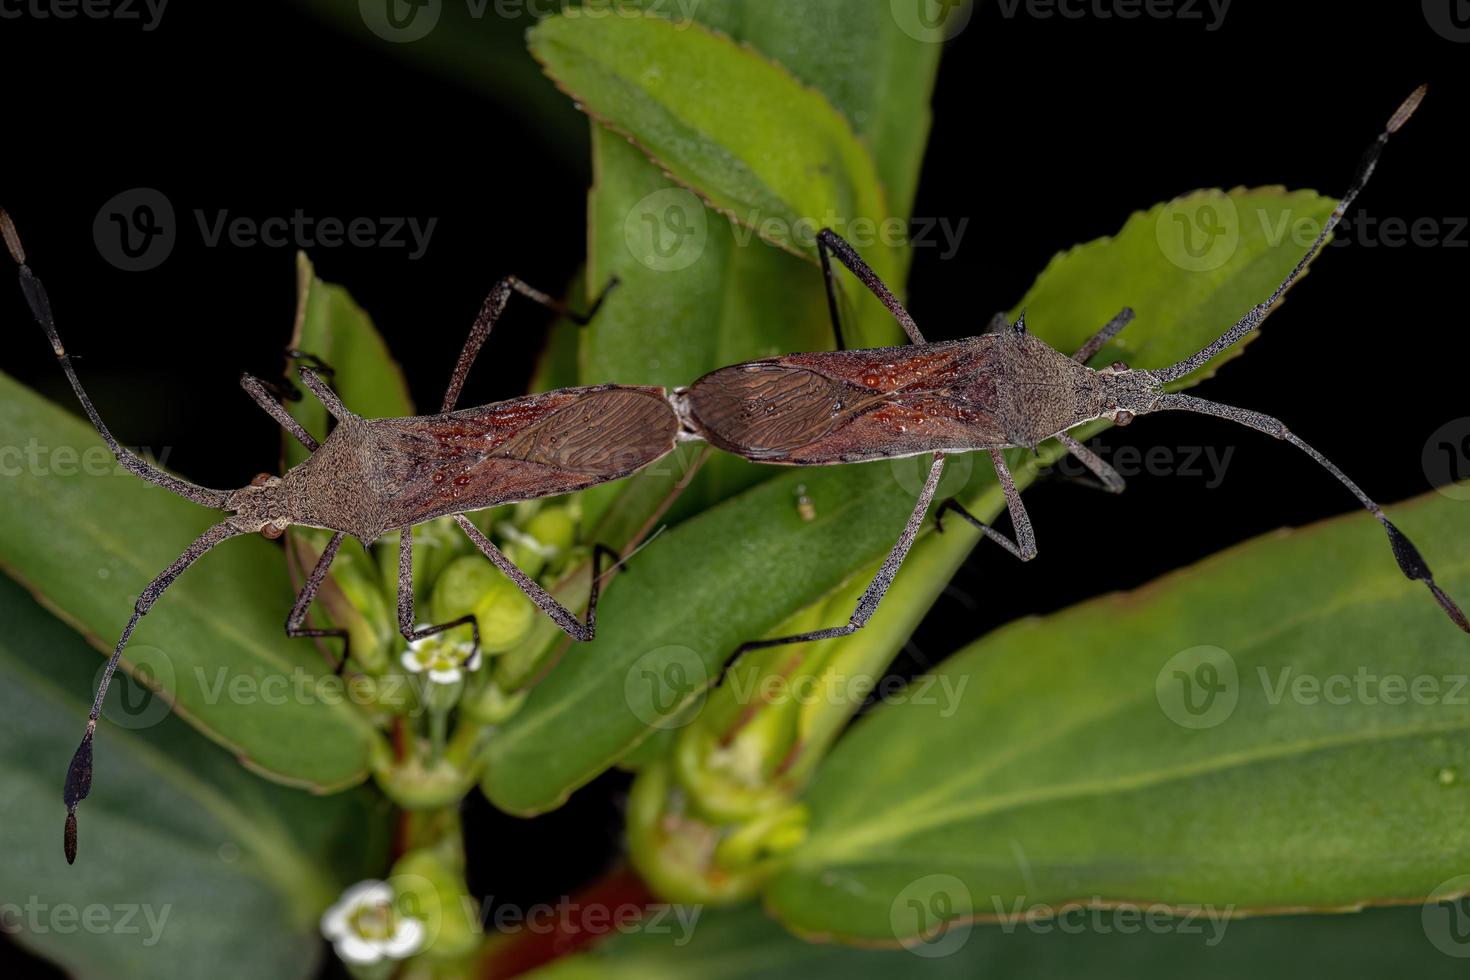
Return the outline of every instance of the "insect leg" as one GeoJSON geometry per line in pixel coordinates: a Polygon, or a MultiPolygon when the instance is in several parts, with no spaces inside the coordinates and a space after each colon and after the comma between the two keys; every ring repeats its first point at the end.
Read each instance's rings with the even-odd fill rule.
{"type": "Polygon", "coordinates": [[[310,607],[327,575],[329,568],[345,537],[344,532],[336,532],[328,542],[319,559],[297,597],[286,621],[285,630],[289,638],[311,638],[340,637],[344,644],[337,670],[339,674],[343,671],[350,655],[350,636],[346,630],[303,627],[310,607]]]}
{"type": "Polygon", "coordinates": [[[999,450],[992,448],[989,452],[1005,497],[1016,537],[1016,543],[972,515],[954,498],[947,499],[941,503],[936,513],[936,529],[942,533],[942,516],[947,511],[954,511],[983,534],[1023,561],[1028,561],[1034,558],[1037,552],[1033,529],[1019,492],[999,450]]]}
{"type": "Polygon", "coordinates": [[[842,346],[840,324],[837,318],[834,286],[828,253],[834,254],[892,313],[913,344],[923,344],[925,340],[917,324],[898,299],[851,245],[829,228],[825,228],[817,234],[817,244],[828,286],[829,311],[833,317],[834,328],[838,331],[839,350],[842,346]]]}
{"type": "Polygon", "coordinates": [[[777,638],[750,641],[743,644],[727,659],[721,676],[729,670],[740,656],[748,651],[783,645],[836,638],[852,634],[863,627],[875,612],[892,583],[923,524],[924,519],[936,491],[944,465],[943,453],[935,453],[929,475],[900,536],[883,562],[878,572],[860,597],[854,610],[846,625],[777,638]]]}
{"type": "Polygon", "coordinates": [[[223,521],[205,531],[159,575],[144,588],[135,602],[134,609],[106,665],[88,717],[85,733],[70,763],[64,787],[64,800],[67,810],[64,837],[64,851],[69,864],[75,861],[77,843],[76,811],[79,804],[89,794],[92,775],[92,743],[105,696],[122,654],[141,618],[146,615],[161,595],[190,565],[213,547],[226,539],[246,533],[223,521]]]}
{"type": "Polygon", "coordinates": [[[200,486],[167,473],[120,445],[104,423],[81,383],[59,337],[48,295],[43,285],[26,263],[26,255],[13,221],[4,210],[0,208],[0,234],[18,268],[20,286],[33,316],[46,333],[56,358],[90,421],[120,464],[133,475],[191,501],[215,509],[223,509],[229,492],[200,486]]]}
{"type": "Polygon", "coordinates": [[[508,577],[547,615],[565,632],[575,640],[585,642],[592,640],[596,631],[596,611],[603,571],[601,559],[608,556],[614,565],[620,560],[618,554],[608,547],[599,544],[594,546],[592,576],[585,622],[579,620],[554,597],[517,567],[464,515],[457,515],[454,519],[480,551],[495,564],[498,569],[508,577]]]}
{"type": "Polygon", "coordinates": [[[347,409],[335,392],[330,387],[316,372],[309,368],[301,367],[298,373],[301,380],[313,393],[337,422],[354,417],[354,413],[347,409]]]}
{"type": "Polygon", "coordinates": [[[1074,361],[1084,364],[1089,360],[1107,343],[1125,328],[1135,316],[1134,311],[1129,307],[1125,307],[1116,315],[1071,356],[1074,361]]]}
{"type": "Polygon", "coordinates": [[[484,343],[506,307],[512,292],[518,293],[582,326],[586,326],[599,310],[607,295],[618,283],[616,277],[610,280],[584,315],[572,312],[562,303],[513,276],[507,276],[497,282],[485,300],[468,336],[454,370],[440,410],[446,412],[452,411],[458,401],[464,382],[484,343]]]}
{"type": "Polygon", "coordinates": [[[410,643],[467,624],[472,628],[472,652],[479,652],[480,638],[477,619],[472,613],[449,622],[418,627],[415,623],[413,580],[412,527],[402,528],[400,539],[398,594],[398,616],[400,633],[410,643]]]}
{"type": "Polygon", "coordinates": [[[1160,397],[1154,410],[1182,410],[1222,418],[1253,429],[1292,444],[1307,454],[1345,486],[1384,528],[1388,535],[1393,553],[1403,573],[1410,579],[1424,582],[1443,609],[1461,629],[1470,632],[1470,622],[1453,600],[1438,587],[1427,564],[1411,541],[1389,521],[1382,509],[1333,463],[1271,416],[1182,394],[1167,394],[1160,397]]]}
{"type": "Polygon", "coordinates": [[[285,409],[264,383],[260,379],[248,374],[242,374],[240,381],[242,387],[258,405],[309,450],[315,452],[319,447],[318,441],[299,424],[285,409]]]}
{"type": "Polygon", "coordinates": [[[1427,86],[1419,86],[1397,109],[1383,131],[1364,154],[1355,180],[1324,224],[1319,234],[1307,251],[1276,289],[1265,301],[1253,307],[1213,343],[1190,357],[1171,366],[1151,373],[1162,384],[1188,375],[1258,327],[1274,305],[1300,276],[1324,246],[1331,233],[1371,177],[1383,148],[1389,137],[1407,121],[1418,106],[1426,91],[1427,86]]]}
{"type": "Polygon", "coordinates": [[[1096,485],[1110,493],[1122,493],[1126,488],[1126,481],[1116,470],[1080,442],[1064,432],[1058,434],[1056,438],[1067,448],[1068,452],[1083,464],[1100,482],[1096,485]]]}

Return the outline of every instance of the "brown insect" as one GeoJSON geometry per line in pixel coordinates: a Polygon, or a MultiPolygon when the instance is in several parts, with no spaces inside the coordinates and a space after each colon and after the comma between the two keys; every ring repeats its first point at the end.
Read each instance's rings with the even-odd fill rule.
{"type": "Polygon", "coordinates": [[[774,357],[716,370],[671,396],[688,438],[699,437],[726,451],[760,462],[810,467],[932,453],[933,462],[919,499],[901,534],[845,625],[744,644],[738,651],[838,637],[858,631],[874,613],[918,534],[941,477],[945,454],[984,450],[990,455],[1008,504],[1015,542],[975,518],[953,499],[941,503],[935,521],[952,510],[1015,556],[1028,561],[1038,553],[1031,523],[1000,450],[1010,447],[1034,448],[1055,437],[1113,493],[1125,489],[1122,477],[1066,431],[1101,417],[1122,425],[1152,411],[1187,411],[1228,419],[1295,445],[1334,475],[1385,528],[1399,566],[1410,579],[1423,581],[1456,624],[1470,633],[1465,615],[1437,585],[1417,549],[1386,517],[1380,507],[1332,463],[1271,416],[1164,390],[1166,384],[1187,376],[1256,328],[1315,256],[1371,174],[1383,146],[1416,109],[1426,90],[1422,86],[1404,101],[1364,157],[1358,175],[1303,258],[1265,301],[1252,308],[1214,343],[1181,362],[1159,370],[1134,370],[1119,362],[1095,371],[1085,364],[1134,317],[1126,307],[1070,357],[1026,332],[1024,314],[1013,324],[998,316],[986,335],[944,343],[927,343],[909,313],[849,244],[827,228],[817,236],[839,350],[774,357]],[[831,260],[833,254],[888,307],[912,341],[911,346],[844,351],[831,260]]]}
{"type": "Polygon", "coordinates": [[[92,742],[105,692],[137,623],[188,566],[225,539],[256,532],[276,539],[292,524],[335,531],[286,618],[286,633],[292,637],[342,637],[344,665],[348,655],[346,631],[306,628],[307,612],[346,535],[368,544],[388,531],[401,530],[398,607],[399,631],[410,642],[467,624],[478,647],[479,631],[473,614],[447,623],[415,627],[412,579],[412,526],[438,517],[453,516],[471,541],[573,639],[586,642],[594,637],[602,558],[619,559],[612,550],[596,545],[586,617],[583,622],[511,562],[464,514],[502,504],[564,494],[625,477],[673,450],[680,427],[662,388],[609,385],[563,389],[455,411],[464,380],[513,291],[563,313],[559,304],[511,276],[501,280],[489,294],[462,350],[438,415],[409,418],[365,419],[351,413],[316,372],[301,367],[299,375],[337,422],[321,443],[294,420],[259,379],[243,375],[242,386],[267,413],[311,451],[311,456],[279,477],[263,474],[246,487],[226,491],[199,486],[164,472],[117,443],[81,385],[58,335],[47,293],[30,269],[11,217],[0,209],[0,231],[18,268],[22,292],[90,421],[121,464],[134,475],[203,506],[232,513],[205,532],[142,591],[105,668],[81,743],[71,762],[63,791],[67,812],[64,842],[68,863],[76,858],[76,807],[89,793],[92,775],[92,742]]]}

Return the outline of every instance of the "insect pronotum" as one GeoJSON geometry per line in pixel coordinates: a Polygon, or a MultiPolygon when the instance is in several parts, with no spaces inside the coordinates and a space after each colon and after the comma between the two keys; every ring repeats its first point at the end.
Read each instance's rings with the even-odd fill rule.
{"type": "Polygon", "coordinates": [[[442,624],[416,626],[412,580],[412,526],[438,517],[453,516],[470,540],[572,638],[583,642],[594,637],[602,558],[619,559],[611,550],[596,545],[586,617],[583,622],[511,562],[464,514],[502,504],[564,494],[625,477],[672,451],[680,427],[662,388],[611,385],[563,389],[455,411],[467,373],[514,291],[554,310],[560,305],[511,276],[495,284],[472,327],[437,415],[369,420],[351,413],[317,373],[303,366],[298,375],[337,421],[329,436],[319,442],[289,415],[258,378],[242,376],[245,392],[310,451],[308,458],[279,477],[264,474],[245,487],[229,491],[202,487],[166,473],[117,443],[84,389],[59,338],[47,293],[30,268],[13,221],[0,209],[0,231],[17,266],[24,296],[92,425],[125,469],[146,481],[206,507],[231,512],[225,519],[207,530],[142,591],[108,661],[65,781],[65,854],[69,863],[76,859],[76,808],[89,793],[92,776],[92,743],[106,690],[136,625],[184,570],[222,540],[256,532],[276,539],[292,524],[335,531],[287,616],[286,631],[290,637],[341,636],[347,661],[346,632],[305,627],[308,611],[346,535],[368,544],[387,532],[400,531],[398,627],[409,642],[468,624],[477,647],[480,635],[473,614],[442,624]]]}
{"type": "Polygon", "coordinates": [[[826,228],[817,239],[839,351],[782,355],[719,369],[671,395],[687,437],[700,437],[718,448],[761,463],[812,466],[932,454],[932,465],[911,517],[845,625],[743,644],[738,651],[845,636],[863,627],[876,610],[918,533],[937,489],[946,454],[986,450],[996,470],[1014,528],[1014,541],[978,520],[951,498],[937,508],[936,524],[951,510],[1024,562],[1038,553],[1031,523],[1000,450],[1010,447],[1034,447],[1055,437],[1112,492],[1121,492],[1125,482],[1116,471],[1067,433],[1070,429],[1100,417],[1125,425],[1138,415],[1168,410],[1207,414],[1238,423],[1295,445],[1339,480],[1385,529],[1398,564],[1408,578],[1423,582],[1456,625],[1470,633],[1465,615],[1437,585],[1419,551],[1370,498],[1334,464],[1271,416],[1163,389],[1196,370],[1256,328],[1318,252],[1371,175],[1383,146],[1416,110],[1426,90],[1420,86],[1401,104],[1363,158],[1358,175],[1302,258],[1269,297],[1252,308],[1212,344],[1172,366],[1154,370],[1131,369],[1121,362],[1094,371],[1085,363],[1131,321],[1134,312],[1126,307],[1070,357],[1026,332],[1024,313],[1013,325],[998,317],[988,334],[950,342],[928,343],[903,305],[848,243],[826,228]],[[830,255],[835,255],[895,315],[912,344],[893,348],[844,351],[830,255]]]}

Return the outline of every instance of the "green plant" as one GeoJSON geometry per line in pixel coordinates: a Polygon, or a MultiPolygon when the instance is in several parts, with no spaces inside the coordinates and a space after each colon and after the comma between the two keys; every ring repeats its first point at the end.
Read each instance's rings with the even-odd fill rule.
{"type": "MultiPolygon", "coordinates": [[[[718,456],[692,476],[697,450],[683,450],[672,464],[569,499],[498,509],[475,518],[529,572],[573,604],[593,540],[627,549],[659,513],[671,526],[606,593],[597,641],[575,649],[473,558],[461,535],[430,526],[416,545],[416,597],[443,620],[474,610],[486,626],[485,662],[473,670],[448,642],[406,655],[394,623],[395,540],[342,551],[316,613],[351,631],[355,665],[340,682],[310,645],[281,637],[289,564],[262,540],[232,542],[190,572],[138,631],[127,669],[167,696],[183,720],[114,711],[123,726],[148,716],[144,732],[109,732],[88,832],[108,845],[59,878],[52,789],[87,688],[87,657],[55,652],[109,639],[137,589],[206,518],[190,506],[132,482],[56,472],[20,474],[0,518],[0,561],[71,633],[10,583],[0,593],[12,637],[4,641],[14,752],[5,820],[27,860],[6,863],[4,888],[54,904],[141,900],[184,917],[152,956],[119,957],[113,944],[41,933],[39,950],[83,974],[183,976],[228,957],[242,975],[306,975],[316,967],[318,916],[355,880],[388,878],[393,910],[348,904],[334,924],[389,943],[415,920],[410,971],[447,976],[496,971],[515,951],[468,912],[458,802],[476,790],[514,815],[542,814],[612,765],[636,772],[626,831],[634,867],[662,899],[699,909],[759,900],[791,933],[954,954],[925,964],[964,975],[1040,944],[1017,920],[1082,904],[1136,904],[1155,914],[1342,910],[1470,890],[1445,879],[1468,849],[1462,821],[1470,710],[1447,697],[1335,709],[1279,696],[1294,675],[1329,676],[1345,661],[1391,676],[1452,676],[1461,653],[1438,615],[1386,560],[1372,520],[1355,517],[1251,543],[1125,598],[1107,598],[983,637],[925,679],[949,699],[896,691],[851,732],[848,725],[978,536],[965,527],[922,537],[883,608],[864,632],[843,641],[750,655],[712,692],[709,683],[741,640],[828,623],[846,613],[911,506],[917,468],[906,462],[780,473],[718,456]],[[1213,683],[1236,671],[1230,711],[1213,725],[1170,714],[1161,677],[1213,683]],[[976,916],[1003,924],[961,931],[976,916]]],[[[556,328],[537,386],[611,381],[675,386],[732,361],[831,343],[808,234],[824,224],[874,229],[867,257],[889,282],[902,283],[910,258],[902,239],[881,234],[911,211],[939,48],[907,36],[878,4],[709,1],[693,23],[629,16],[548,18],[530,34],[531,54],[594,119],[587,292],[616,275],[623,283],[590,329],[556,328]]],[[[1113,349],[1135,367],[1162,366],[1196,350],[1279,280],[1298,252],[1266,234],[1287,217],[1323,219],[1333,202],[1310,192],[1264,188],[1203,192],[1132,215],[1117,234],[1058,254],[1020,301],[1036,334],[1070,349],[1125,304],[1142,312],[1113,349]],[[1229,259],[1203,272],[1171,258],[1158,233],[1172,215],[1225,206],[1263,218],[1242,228],[1229,259]]],[[[695,961],[732,974],[915,968],[926,961],[804,945],[747,909],[714,909],[687,950],[646,929],[552,971],[686,969],[695,961]]],[[[302,260],[294,343],[333,364],[343,400],[364,416],[411,414],[406,386],[366,314],[302,260]]],[[[69,412],[0,377],[0,441],[91,448],[98,442],[69,412]]],[[[1425,943],[1403,943],[1407,912],[1310,925],[1323,948],[1393,948],[1427,971],[1449,963],[1425,943]]],[[[1406,531],[1446,545],[1435,565],[1448,592],[1470,592],[1470,565],[1449,500],[1432,497],[1397,510],[1406,531]]],[[[1094,937],[1049,954],[1062,964],[1144,956],[1165,970],[1183,942],[1142,936],[1124,952],[1094,937]]],[[[1254,969],[1294,935],[1280,923],[1250,924],[1225,969],[1254,969]]],[[[848,321],[865,347],[899,341],[897,326],[868,295],[851,293],[848,321]]],[[[959,466],[945,488],[985,520],[1003,508],[993,478],[959,466]]],[[[325,538],[292,531],[289,569],[309,570],[325,538]]],[[[1011,461],[1023,487],[1059,455],[1050,444],[1011,461]]],[[[326,416],[309,398],[291,411],[317,433],[326,416]]]]}

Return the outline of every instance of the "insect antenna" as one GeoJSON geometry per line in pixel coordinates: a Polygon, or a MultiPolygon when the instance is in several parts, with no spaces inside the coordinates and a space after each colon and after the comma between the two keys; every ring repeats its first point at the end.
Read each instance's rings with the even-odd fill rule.
{"type": "MultiPolygon", "coordinates": [[[[90,791],[93,763],[92,744],[105,695],[122,654],[136,626],[161,595],[185,569],[219,542],[246,532],[225,521],[209,528],[140,593],[131,615],[105,667],[89,714],[85,733],[71,761],[64,786],[64,800],[67,810],[64,833],[64,850],[68,863],[74,863],[77,845],[76,808],[90,791]]],[[[55,327],[51,305],[44,286],[27,265],[25,252],[14,224],[7,212],[0,208],[0,234],[18,267],[21,288],[32,314],[45,331],[60,364],[89,419],[122,466],[135,475],[193,502],[223,510],[229,492],[205,488],[170,475],[120,445],[104,424],[76,374],[55,327]]]]}
{"type": "MultiPolygon", "coordinates": [[[[1232,421],[1290,443],[1307,454],[1343,484],[1385,529],[1399,567],[1410,580],[1423,581],[1442,608],[1461,629],[1470,633],[1470,622],[1456,603],[1436,584],[1429,567],[1416,547],[1386,516],[1380,506],[1330,460],[1269,415],[1172,392],[1156,396],[1147,411],[1176,410],[1208,415],[1232,421]]],[[[1266,301],[1255,306],[1216,341],[1189,358],[1167,368],[1147,373],[1161,385],[1188,375],[1256,328],[1275,304],[1321,250],[1328,237],[1372,175],[1384,144],[1414,113],[1428,89],[1421,85],[1404,100],[1362,159],[1353,184],[1339,202],[1310,248],[1266,301]]]]}
{"type": "Polygon", "coordinates": [[[1192,356],[1169,367],[1149,372],[1158,382],[1167,383],[1188,375],[1240,340],[1259,326],[1271,309],[1302,274],[1310,263],[1322,249],[1330,235],[1371,177],[1383,148],[1392,134],[1398,131],[1418,107],[1427,91],[1427,85],[1421,85],[1408,96],[1395,112],[1384,129],[1362,157],[1355,180],[1334,209],[1311,246],[1269,298],[1252,308],[1218,339],[1192,356]]]}
{"type": "Polygon", "coordinates": [[[20,286],[33,316],[46,333],[55,356],[80,402],[89,420],[122,466],[131,473],[150,483],[164,488],[183,498],[210,508],[223,509],[229,491],[206,488],[181,479],[165,472],[119,444],[106,425],[80,382],[57,332],[50,302],[45,288],[26,263],[26,255],[13,221],[4,209],[0,207],[0,231],[9,252],[18,267],[20,286]]]}
{"type": "Polygon", "coordinates": [[[1470,634],[1470,623],[1461,609],[1436,583],[1427,564],[1416,547],[1386,516],[1380,506],[1338,467],[1321,453],[1288,429],[1279,420],[1264,414],[1179,393],[1160,395],[1151,411],[1178,410],[1213,416],[1235,422],[1292,444],[1307,454],[1345,486],[1384,528],[1388,535],[1393,553],[1402,571],[1409,579],[1424,582],[1442,608],[1461,629],[1470,634]]]}

